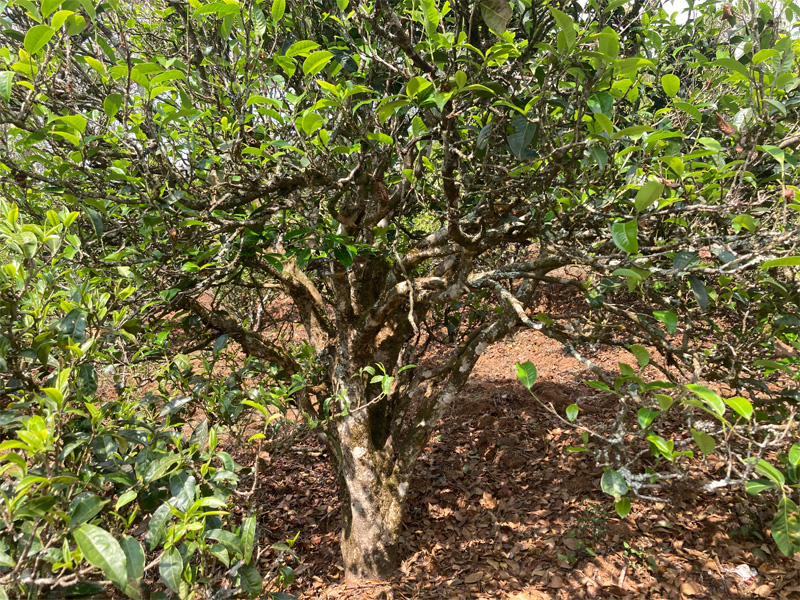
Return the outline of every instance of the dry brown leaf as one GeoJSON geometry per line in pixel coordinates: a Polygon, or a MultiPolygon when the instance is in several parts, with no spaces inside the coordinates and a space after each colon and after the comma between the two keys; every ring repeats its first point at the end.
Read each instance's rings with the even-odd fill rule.
{"type": "Polygon", "coordinates": [[[478,582],[482,580],[485,574],[481,571],[478,571],[466,576],[464,580],[466,584],[473,584],[478,582]]]}
{"type": "Polygon", "coordinates": [[[762,584],[755,589],[753,593],[757,596],[766,598],[770,596],[772,591],[772,587],[767,584],[762,584]]]}
{"type": "Polygon", "coordinates": [[[563,587],[564,585],[563,581],[560,576],[556,575],[556,576],[551,577],[549,584],[548,582],[548,587],[552,588],[553,589],[559,589],[563,587]]]}
{"type": "Polygon", "coordinates": [[[737,133],[736,129],[725,120],[726,119],[718,112],[715,114],[716,118],[716,124],[720,131],[726,135],[731,136],[737,133]]]}
{"type": "Polygon", "coordinates": [[[680,587],[681,593],[686,596],[694,596],[700,594],[700,589],[695,583],[686,581],[680,587]]]}

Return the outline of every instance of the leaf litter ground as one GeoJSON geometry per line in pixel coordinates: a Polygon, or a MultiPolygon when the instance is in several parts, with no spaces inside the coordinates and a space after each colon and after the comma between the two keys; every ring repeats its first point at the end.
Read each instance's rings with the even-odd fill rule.
{"type": "MultiPolygon", "coordinates": [[[[637,502],[627,519],[618,519],[611,500],[598,489],[601,472],[590,455],[567,452],[566,447],[578,443],[578,434],[555,424],[514,377],[514,363],[529,360],[539,367],[539,380],[533,392],[562,413],[567,405],[578,402],[587,423],[611,422],[617,412],[614,400],[581,383],[589,375],[577,361],[565,354],[560,344],[529,330],[520,330],[516,335],[486,350],[471,380],[419,460],[412,484],[401,543],[401,565],[396,577],[385,583],[351,585],[344,582],[338,546],[339,524],[335,477],[323,457],[323,447],[311,441],[276,459],[261,473],[253,505],[258,506],[262,549],[300,533],[292,556],[275,549],[262,551],[263,572],[275,567],[276,559],[285,561],[295,569],[295,580],[286,591],[304,599],[506,599],[511,600],[621,598],[800,598],[800,555],[791,560],[779,554],[767,533],[772,514],[768,502],[725,489],[709,494],[700,492],[701,482],[720,474],[713,455],[691,473],[691,479],[660,490],[665,502],[637,502]]],[[[603,369],[615,370],[618,360],[631,360],[623,350],[598,351],[591,359],[603,369]]],[[[237,458],[249,465],[244,454],[237,458]]]]}

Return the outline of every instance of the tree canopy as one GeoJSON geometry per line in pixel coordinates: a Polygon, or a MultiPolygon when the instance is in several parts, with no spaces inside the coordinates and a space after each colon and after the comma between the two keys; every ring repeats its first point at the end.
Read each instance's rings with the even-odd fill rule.
{"type": "MultiPolygon", "coordinates": [[[[261,576],[252,563],[255,520],[233,523],[225,509],[240,477],[231,455],[217,448],[217,429],[263,414],[265,440],[274,412],[298,406],[308,430],[321,434],[340,478],[344,567],[350,577],[381,578],[393,571],[407,490],[416,459],[486,348],[522,324],[557,339],[594,372],[591,385],[620,397],[620,418],[605,431],[585,431],[584,445],[603,449],[603,485],[623,515],[652,482],[678,474],[692,457],[717,452],[729,462],[727,475],[706,488],[734,485],[774,494],[779,508],[772,536],[786,554],[800,549],[796,494],[800,446],[789,447],[797,402],[799,204],[795,201],[797,150],[800,141],[796,3],[692,4],[687,25],[651,2],[406,1],[172,1],[14,0],[3,5],[0,45],[0,191],[5,241],[2,299],[3,465],[2,582],[33,586],[75,583],[93,567],[132,597],[146,578],[144,548],[130,533],[142,513],[152,514],[145,544],[165,586],[180,596],[236,563],[233,592],[260,593],[261,576]],[[583,351],[601,344],[627,347],[634,357],[616,373],[602,372],[583,351]],[[289,300],[304,335],[281,335],[275,299],[289,300]],[[183,418],[204,402],[215,421],[182,433],[183,418]],[[666,440],[658,427],[672,417],[686,419],[686,437],[666,440]],[[246,360],[221,377],[218,365],[232,341],[246,360]],[[559,310],[541,309],[545,289],[578,299],[559,310]],[[117,399],[97,392],[103,376],[117,384],[117,399]],[[148,376],[159,390],[141,391],[148,376]],[[661,380],[643,375],[649,365],[661,380]]],[[[516,370],[528,389],[536,382],[535,365],[521,363],[516,370]]],[[[580,427],[580,406],[558,416],[580,427]]]]}

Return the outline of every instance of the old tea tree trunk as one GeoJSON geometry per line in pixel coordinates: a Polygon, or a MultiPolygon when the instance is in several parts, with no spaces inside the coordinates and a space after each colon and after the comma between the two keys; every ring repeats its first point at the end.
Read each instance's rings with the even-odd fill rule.
{"type": "MultiPolygon", "coordinates": [[[[519,302],[528,299],[535,289],[535,284],[522,283],[516,297],[499,298],[498,319],[473,331],[442,364],[427,369],[415,368],[408,360],[424,350],[415,343],[418,332],[415,319],[424,318],[430,307],[447,296],[447,289],[420,290],[414,297],[414,314],[408,313],[412,305],[406,301],[397,304],[398,311],[390,317],[377,319],[370,311],[359,313],[360,302],[335,302],[339,333],[328,367],[331,395],[340,413],[331,417],[327,429],[329,445],[334,456],[339,480],[342,516],[341,546],[346,576],[352,580],[379,580],[391,577],[397,566],[399,541],[410,479],[417,459],[443,414],[465,384],[476,362],[488,345],[508,333],[519,320],[519,302]],[[399,365],[390,375],[381,370],[385,364],[399,365]],[[341,328],[343,322],[356,323],[356,327],[341,328]]],[[[331,281],[348,289],[338,289],[339,298],[358,298],[366,287],[372,288],[372,277],[364,286],[338,272],[331,281]]],[[[481,280],[473,280],[476,290],[484,284],[481,280]]]]}

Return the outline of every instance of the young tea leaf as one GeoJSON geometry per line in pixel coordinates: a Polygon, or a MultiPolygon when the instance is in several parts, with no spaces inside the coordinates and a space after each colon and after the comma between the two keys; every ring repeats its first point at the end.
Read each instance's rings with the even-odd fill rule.
{"type": "Polygon", "coordinates": [[[530,390],[536,382],[537,376],[537,370],[534,364],[527,360],[525,363],[517,363],[516,367],[517,377],[524,386],[530,390]]]}

